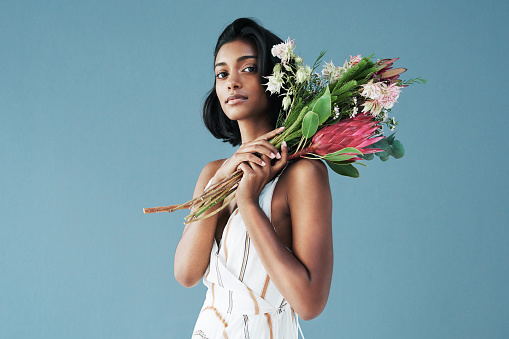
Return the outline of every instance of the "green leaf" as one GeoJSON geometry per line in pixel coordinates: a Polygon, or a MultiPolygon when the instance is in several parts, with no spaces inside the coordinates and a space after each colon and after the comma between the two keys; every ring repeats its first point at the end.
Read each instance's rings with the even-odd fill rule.
{"type": "MultiPolygon", "coordinates": [[[[390,149],[390,146],[388,141],[386,140],[388,139],[382,139],[378,141],[370,146],[372,148],[377,148],[386,150],[386,151],[390,149]]],[[[380,153],[379,151],[377,154],[380,153]]]]}
{"type": "Polygon", "coordinates": [[[345,165],[341,165],[333,163],[334,162],[327,161],[328,166],[335,172],[339,174],[344,176],[348,176],[354,178],[358,178],[360,175],[358,170],[351,164],[345,165]]]}
{"type": "Polygon", "coordinates": [[[335,95],[340,95],[350,91],[354,91],[357,86],[357,82],[354,80],[352,80],[346,83],[341,86],[336,86],[332,94],[335,95]]]}
{"type": "Polygon", "coordinates": [[[329,154],[327,155],[340,155],[346,153],[352,153],[360,155],[363,153],[356,148],[352,147],[348,147],[329,154]]]}
{"type": "Polygon", "coordinates": [[[384,149],[385,151],[374,153],[381,158],[390,156],[391,151],[391,147],[388,141],[387,142],[387,138],[380,140],[371,146],[369,147],[375,148],[384,149]]]}
{"type": "Polygon", "coordinates": [[[311,138],[316,132],[318,128],[319,122],[319,118],[318,114],[312,111],[308,111],[304,117],[302,123],[302,135],[306,138],[311,138]]]}
{"type": "Polygon", "coordinates": [[[291,128],[293,124],[297,122],[300,119],[298,118],[302,119],[301,116],[302,116],[308,111],[308,107],[306,106],[302,107],[300,103],[294,107],[289,114],[285,121],[284,125],[287,129],[291,128]]]}
{"type": "Polygon", "coordinates": [[[320,125],[324,123],[330,116],[331,114],[331,95],[328,86],[326,86],[325,89],[325,93],[311,106],[310,110],[316,113],[319,117],[319,123],[320,125]]]}
{"type": "Polygon", "coordinates": [[[386,139],[389,144],[392,145],[395,137],[395,133],[397,132],[392,133],[389,137],[386,138],[386,139]]]}
{"type": "MultiPolygon", "coordinates": [[[[390,146],[389,146],[388,150],[380,152],[374,153],[382,159],[383,158],[388,158],[390,154],[391,156],[392,150],[390,146]]],[[[385,161],[384,159],[383,161],[385,161]]]]}
{"type": "Polygon", "coordinates": [[[353,93],[351,92],[345,92],[335,97],[335,100],[332,101],[337,105],[340,105],[350,100],[350,99],[353,95],[353,93]]]}
{"type": "Polygon", "coordinates": [[[399,140],[394,140],[392,144],[392,154],[391,154],[394,158],[398,159],[404,156],[405,152],[403,145],[399,140]]]}
{"type": "Polygon", "coordinates": [[[365,154],[361,156],[363,159],[368,160],[373,160],[374,158],[374,154],[372,153],[367,153],[369,154],[365,154]]]}
{"type": "Polygon", "coordinates": [[[347,154],[328,154],[322,157],[326,160],[333,161],[345,161],[349,160],[354,157],[355,157],[355,155],[347,154]]]}

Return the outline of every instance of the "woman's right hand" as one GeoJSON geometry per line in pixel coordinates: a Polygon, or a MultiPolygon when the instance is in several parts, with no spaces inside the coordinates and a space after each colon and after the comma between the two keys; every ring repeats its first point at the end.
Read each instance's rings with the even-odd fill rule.
{"type": "Polygon", "coordinates": [[[261,155],[265,155],[270,159],[280,159],[281,156],[277,148],[268,141],[284,130],[284,127],[280,127],[265,134],[251,141],[241,145],[234,155],[229,158],[217,171],[213,178],[213,183],[218,183],[229,176],[236,171],[241,163],[246,162],[251,162],[263,166],[268,165],[261,159],[261,155]]]}

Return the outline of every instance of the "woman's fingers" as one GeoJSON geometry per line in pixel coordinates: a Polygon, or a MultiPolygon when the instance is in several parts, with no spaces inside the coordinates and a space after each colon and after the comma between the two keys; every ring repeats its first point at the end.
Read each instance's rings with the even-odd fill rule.
{"type": "Polygon", "coordinates": [[[276,158],[279,159],[280,157],[280,153],[275,146],[271,144],[265,140],[257,140],[252,143],[246,144],[242,146],[239,152],[244,153],[257,153],[261,155],[265,155],[272,159],[276,158]]]}
{"type": "Polygon", "coordinates": [[[283,131],[285,128],[286,127],[281,127],[267,133],[263,135],[256,139],[258,140],[263,139],[268,140],[272,138],[283,131]]]}
{"type": "Polygon", "coordinates": [[[233,162],[237,164],[237,166],[242,163],[245,162],[249,162],[254,163],[260,166],[266,166],[267,163],[261,158],[257,156],[252,153],[236,153],[232,158],[233,162]]]}
{"type": "Polygon", "coordinates": [[[237,169],[239,169],[245,174],[251,174],[253,172],[253,168],[250,165],[250,164],[246,162],[242,162],[238,167],[237,169]]]}
{"type": "Polygon", "coordinates": [[[288,148],[286,142],[283,141],[282,145],[281,146],[281,159],[276,162],[272,168],[275,172],[277,172],[281,170],[286,164],[288,160],[288,148]]]}

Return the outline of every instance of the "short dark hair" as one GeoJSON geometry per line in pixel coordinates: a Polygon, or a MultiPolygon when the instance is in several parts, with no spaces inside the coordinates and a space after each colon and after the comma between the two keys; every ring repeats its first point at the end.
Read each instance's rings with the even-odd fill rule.
{"type": "MultiPolygon", "coordinates": [[[[262,77],[272,74],[274,65],[281,61],[272,55],[271,50],[272,46],[283,42],[279,37],[263,27],[253,19],[247,18],[239,18],[225,28],[219,37],[214,52],[214,62],[220,48],[225,44],[238,40],[242,40],[253,43],[256,46],[258,54],[258,67],[260,79],[260,83],[264,84],[268,80],[262,77]]],[[[203,119],[206,126],[211,133],[217,138],[236,146],[241,143],[241,137],[238,123],[229,119],[222,110],[219,100],[216,94],[216,81],[207,95],[204,103],[203,112],[203,119]]],[[[282,97],[278,95],[268,95],[269,103],[269,113],[273,127],[276,127],[277,120],[282,104],[282,97]]]]}

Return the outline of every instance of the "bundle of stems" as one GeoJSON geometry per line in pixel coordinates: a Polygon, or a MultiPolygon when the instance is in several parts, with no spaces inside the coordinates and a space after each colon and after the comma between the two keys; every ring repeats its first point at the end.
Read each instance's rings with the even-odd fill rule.
{"type": "Polygon", "coordinates": [[[236,189],[242,177],[242,171],[238,170],[233,174],[219,182],[210,186],[199,196],[185,203],[176,205],[166,206],[151,208],[144,208],[143,210],[145,214],[161,212],[172,212],[183,209],[191,209],[192,211],[185,219],[185,223],[204,219],[218,213],[228,205],[234,198],[236,189]],[[222,206],[204,215],[205,212],[218,204],[222,204],[222,206]]]}
{"type": "MultiPolygon", "coordinates": [[[[285,126],[285,130],[270,140],[271,144],[280,150],[283,140],[288,144],[288,161],[301,157],[325,160],[329,167],[338,174],[357,178],[360,174],[352,164],[359,160],[369,160],[368,155],[377,154],[384,162],[393,149],[393,157],[398,158],[404,155],[402,144],[394,139],[393,135],[386,139],[381,135],[382,123],[393,129],[397,123],[392,119],[387,119],[387,114],[399,95],[399,89],[415,82],[425,82],[419,78],[403,82],[398,76],[407,69],[401,68],[392,69],[392,63],[398,59],[385,59],[373,62],[368,58],[355,57],[341,67],[335,67],[332,62],[325,64],[323,74],[313,73],[324,53],[320,54],[312,68],[304,65],[301,58],[293,54],[293,41],[286,41],[282,50],[288,51],[290,60],[282,57],[283,62],[275,66],[273,74],[267,78],[267,90],[274,94],[284,95],[283,106],[278,120],[277,127],[285,126]],[[387,103],[387,97],[393,103],[388,107],[380,106],[387,103]],[[286,89],[286,93],[280,94],[281,89],[286,89]],[[380,91],[386,94],[379,95],[380,91]]],[[[244,172],[238,170],[220,182],[207,187],[201,195],[183,204],[144,209],[144,213],[171,212],[182,209],[191,209],[191,213],[185,218],[187,223],[207,218],[220,212],[234,199],[236,190],[244,172]]]]}

